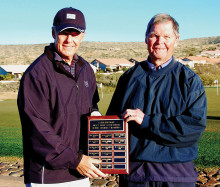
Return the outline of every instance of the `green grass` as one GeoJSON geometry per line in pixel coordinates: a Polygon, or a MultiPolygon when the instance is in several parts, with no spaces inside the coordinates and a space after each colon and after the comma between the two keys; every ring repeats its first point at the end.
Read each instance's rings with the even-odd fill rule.
{"type": "Polygon", "coordinates": [[[220,87],[219,90],[219,95],[217,95],[217,89],[215,88],[206,88],[206,93],[208,100],[207,98],[208,102],[208,107],[207,116],[210,117],[208,116],[217,117],[219,121],[220,119],[220,87]]]}
{"type": "Polygon", "coordinates": [[[194,161],[197,167],[211,167],[220,166],[220,157],[219,159],[220,151],[220,133],[218,132],[205,132],[203,135],[203,136],[199,143],[199,149],[198,158],[194,161]]]}
{"type": "Polygon", "coordinates": [[[21,137],[22,137],[21,131],[21,127],[17,108],[16,101],[17,100],[6,100],[0,102],[0,156],[13,156],[22,157],[22,141],[21,137]]]}
{"type": "Polygon", "coordinates": [[[206,88],[206,92],[208,104],[207,117],[207,126],[205,131],[199,143],[199,150],[198,157],[195,161],[196,166],[203,167],[209,167],[220,166],[220,115],[220,95],[217,95],[217,89],[215,88],[206,88]]]}
{"type": "Polygon", "coordinates": [[[99,109],[102,115],[105,115],[106,113],[111,100],[113,93],[107,94],[105,94],[104,92],[103,97],[102,99],[102,95],[100,91],[100,100],[98,104],[99,109]]]}
{"type": "MultiPolygon", "coordinates": [[[[199,150],[198,159],[194,161],[197,167],[220,167],[220,156],[219,158],[220,152],[220,94],[218,97],[216,94],[216,88],[206,88],[206,92],[208,100],[207,127],[199,143],[199,150]]],[[[16,100],[6,100],[0,102],[0,156],[0,160],[3,160],[1,158],[10,158],[15,157],[22,158],[22,142],[21,127],[18,113],[17,109],[16,100]]],[[[100,91],[100,98],[99,107],[101,114],[105,115],[111,99],[112,93],[110,94],[104,93],[102,99],[102,95],[100,91]]]]}

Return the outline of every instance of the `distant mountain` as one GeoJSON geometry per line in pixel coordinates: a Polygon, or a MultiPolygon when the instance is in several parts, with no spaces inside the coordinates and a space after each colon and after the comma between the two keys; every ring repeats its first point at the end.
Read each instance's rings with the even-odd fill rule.
{"type": "MultiPolygon", "coordinates": [[[[80,47],[78,54],[85,58],[89,62],[90,62],[97,58],[123,58],[127,59],[136,58],[147,58],[147,48],[145,42],[83,42],[80,47]]],[[[32,45],[0,45],[0,65],[15,64],[29,64],[33,62],[37,57],[43,53],[44,47],[49,44],[36,44],[32,45]]],[[[185,57],[199,54],[203,51],[207,50],[220,48],[220,36],[215,37],[197,38],[181,40],[178,46],[175,50],[174,55],[177,58],[181,57],[185,57]]]]}
{"type": "Polygon", "coordinates": [[[212,44],[219,44],[220,42],[220,36],[215,36],[217,37],[209,37],[197,38],[187,39],[182,41],[182,42],[187,43],[199,43],[203,45],[212,44]]]}

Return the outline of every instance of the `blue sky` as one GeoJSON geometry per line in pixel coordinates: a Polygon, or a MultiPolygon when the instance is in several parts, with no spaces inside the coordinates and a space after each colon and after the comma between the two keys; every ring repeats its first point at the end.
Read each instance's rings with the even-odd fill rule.
{"type": "Polygon", "coordinates": [[[84,41],[96,41],[119,42],[140,42],[144,41],[144,34],[149,20],[157,13],[167,13],[174,17],[179,22],[180,28],[180,38],[181,40],[185,39],[203,37],[220,36],[220,0],[149,0],[68,0],[0,0],[0,44],[36,44],[53,42],[53,39],[51,35],[51,29],[54,16],[59,9],[70,6],[81,10],[85,14],[87,29],[84,41]]]}

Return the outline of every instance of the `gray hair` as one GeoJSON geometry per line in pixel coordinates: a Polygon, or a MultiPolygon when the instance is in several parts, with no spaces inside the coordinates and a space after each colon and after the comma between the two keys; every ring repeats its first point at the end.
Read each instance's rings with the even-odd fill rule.
{"type": "Polygon", "coordinates": [[[160,23],[163,23],[171,21],[173,24],[173,29],[174,33],[176,36],[177,38],[179,34],[179,25],[177,21],[171,16],[167,14],[163,13],[161,13],[156,15],[149,21],[147,28],[145,37],[146,35],[146,39],[147,37],[150,33],[150,31],[153,25],[160,23]]]}

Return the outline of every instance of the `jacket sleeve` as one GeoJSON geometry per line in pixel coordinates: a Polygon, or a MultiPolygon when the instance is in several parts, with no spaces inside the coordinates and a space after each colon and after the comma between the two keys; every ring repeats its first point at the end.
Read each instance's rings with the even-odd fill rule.
{"type": "Polygon", "coordinates": [[[66,145],[59,135],[55,133],[51,125],[52,124],[51,111],[48,88],[45,84],[38,80],[33,76],[28,73],[24,75],[20,85],[18,97],[18,106],[22,127],[23,138],[24,148],[24,155],[29,154],[41,164],[45,164],[46,167],[53,169],[57,169],[66,168],[75,169],[79,163],[81,159],[82,155],[74,151],[66,145]]]}
{"type": "Polygon", "coordinates": [[[174,147],[186,147],[191,146],[197,143],[201,137],[202,133],[206,126],[207,102],[205,91],[200,80],[199,81],[195,81],[191,88],[198,87],[196,86],[201,85],[201,89],[197,90],[193,90],[189,91],[187,106],[184,112],[175,116],[169,117],[165,116],[163,113],[151,114],[146,114],[142,123],[141,128],[144,133],[150,134],[150,137],[157,142],[162,145],[174,147]]]}

